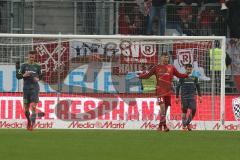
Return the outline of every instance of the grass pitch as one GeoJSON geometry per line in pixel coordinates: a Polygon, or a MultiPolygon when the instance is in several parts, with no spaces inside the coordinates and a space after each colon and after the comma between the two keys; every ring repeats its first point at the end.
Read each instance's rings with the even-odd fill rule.
{"type": "Polygon", "coordinates": [[[61,160],[69,160],[73,159],[88,160],[165,160],[173,159],[176,160],[197,160],[240,160],[240,132],[208,131],[194,131],[190,132],[176,131],[171,131],[167,133],[160,133],[156,131],[140,131],[92,130],[35,130],[31,132],[25,130],[3,129],[0,132],[0,156],[1,160],[8,160],[12,159],[25,160],[36,160],[40,159],[61,160]]]}

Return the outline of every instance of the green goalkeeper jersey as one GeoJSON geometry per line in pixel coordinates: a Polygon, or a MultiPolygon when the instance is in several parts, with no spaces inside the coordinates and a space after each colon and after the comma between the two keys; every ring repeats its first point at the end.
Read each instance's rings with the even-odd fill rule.
{"type": "Polygon", "coordinates": [[[39,91],[39,85],[37,81],[34,81],[34,77],[36,77],[40,79],[42,78],[41,67],[38,63],[28,64],[30,63],[26,63],[22,64],[19,71],[17,71],[16,75],[17,79],[22,79],[22,77],[24,81],[23,90],[34,89],[38,89],[39,91]],[[31,72],[30,76],[26,77],[23,77],[23,74],[28,71],[29,72],[31,72]]]}

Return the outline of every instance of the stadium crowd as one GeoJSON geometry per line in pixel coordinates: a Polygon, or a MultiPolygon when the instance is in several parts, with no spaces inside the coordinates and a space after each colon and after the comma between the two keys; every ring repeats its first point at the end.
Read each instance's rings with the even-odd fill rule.
{"type": "Polygon", "coordinates": [[[240,30],[239,32],[240,21],[238,17],[240,14],[239,8],[240,6],[240,2],[235,0],[167,0],[146,0],[142,2],[138,0],[129,1],[134,3],[126,3],[127,1],[122,0],[119,9],[119,34],[148,35],[166,35],[166,29],[175,29],[178,35],[187,35],[196,36],[201,35],[205,36],[210,35],[227,35],[227,25],[230,30],[230,38],[239,38],[240,30]]]}

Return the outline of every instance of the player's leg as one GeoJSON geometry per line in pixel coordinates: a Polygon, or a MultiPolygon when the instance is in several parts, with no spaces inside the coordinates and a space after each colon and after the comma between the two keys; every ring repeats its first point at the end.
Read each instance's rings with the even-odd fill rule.
{"type": "Polygon", "coordinates": [[[187,100],[183,98],[181,100],[182,117],[182,123],[183,127],[182,128],[183,130],[187,130],[187,116],[186,118],[187,114],[187,107],[188,103],[187,105],[187,100]]]}
{"type": "Polygon", "coordinates": [[[189,106],[190,112],[186,123],[187,125],[188,130],[191,131],[192,129],[192,127],[191,122],[195,115],[196,111],[196,100],[194,99],[190,99],[189,102],[189,106]]]}
{"type": "Polygon", "coordinates": [[[38,90],[32,90],[31,98],[32,106],[31,104],[32,112],[31,119],[32,127],[34,127],[36,120],[37,115],[36,114],[36,107],[39,101],[39,94],[38,96],[39,92],[38,90]]]}
{"type": "Polygon", "coordinates": [[[158,103],[160,106],[160,117],[159,130],[162,131],[163,129],[163,127],[166,122],[165,107],[165,102],[163,97],[158,97],[158,103]]]}
{"type": "Polygon", "coordinates": [[[165,106],[164,113],[164,121],[163,128],[164,126],[164,131],[167,132],[169,131],[169,129],[166,124],[166,113],[168,109],[169,106],[171,106],[171,96],[165,96],[164,99],[165,104],[164,108],[165,106]]]}
{"type": "Polygon", "coordinates": [[[31,119],[32,127],[34,127],[36,120],[36,109],[37,103],[33,102],[31,106],[32,110],[32,111],[31,119]]]}
{"type": "Polygon", "coordinates": [[[30,110],[30,101],[29,97],[30,95],[28,91],[26,90],[24,91],[23,92],[23,96],[24,110],[25,115],[27,119],[27,128],[28,130],[31,129],[31,124],[30,113],[29,108],[30,110]]]}
{"type": "Polygon", "coordinates": [[[30,129],[31,127],[30,113],[29,111],[30,105],[29,103],[24,103],[24,109],[25,115],[27,119],[27,129],[30,129]]]}
{"type": "Polygon", "coordinates": [[[168,132],[169,130],[169,129],[166,124],[166,113],[169,105],[170,107],[171,103],[171,98],[170,96],[166,96],[164,97],[158,97],[158,102],[160,106],[160,117],[159,130],[162,131],[168,132]]]}

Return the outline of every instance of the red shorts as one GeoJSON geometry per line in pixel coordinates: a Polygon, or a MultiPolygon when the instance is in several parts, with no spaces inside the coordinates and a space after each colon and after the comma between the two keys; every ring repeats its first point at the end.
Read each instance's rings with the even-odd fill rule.
{"type": "Polygon", "coordinates": [[[157,98],[158,100],[159,105],[164,104],[165,104],[165,107],[171,106],[171,96],[161,96],[157,98]]]}

